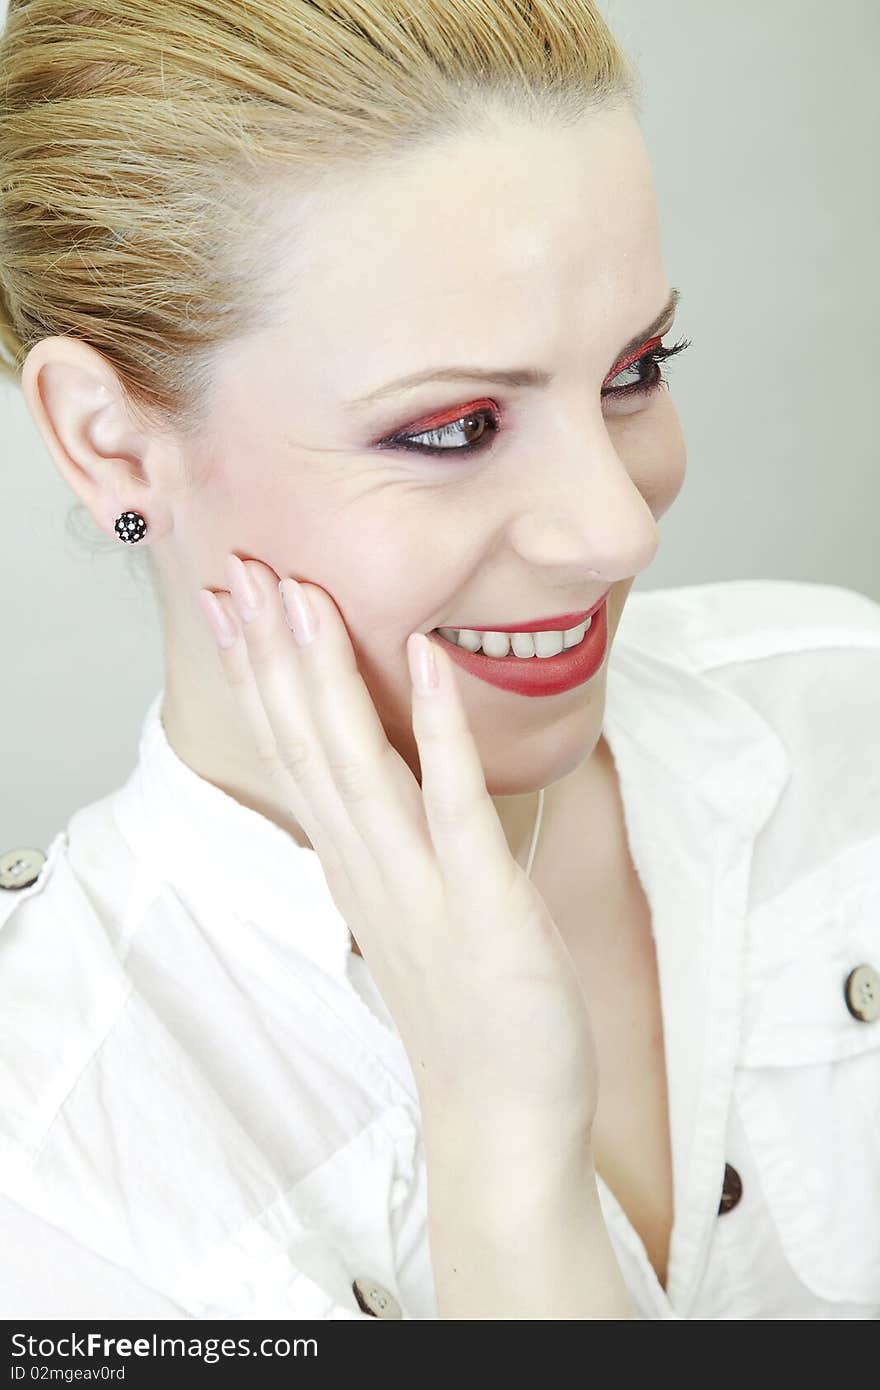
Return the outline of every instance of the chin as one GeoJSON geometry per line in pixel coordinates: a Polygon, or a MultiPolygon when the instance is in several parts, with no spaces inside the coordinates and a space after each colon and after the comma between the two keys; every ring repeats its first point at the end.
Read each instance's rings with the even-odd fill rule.
{"type": "Polygon", "coordinates": [[[554,741],[556,746],[552,756],[548,756],[549,737],[545,737],[543,750],[544,756],[532,764],[531,768],[523,764],[515,769],[499,769],[497,775],[487,770],[486,783],[489,796],[514,796],[532,793],[542,787],[546,788],[574,773],[594,752],[600,741],[602,733],[602,719],[590,719],[590,729],[568,738],[562,735],[554,741]]]}

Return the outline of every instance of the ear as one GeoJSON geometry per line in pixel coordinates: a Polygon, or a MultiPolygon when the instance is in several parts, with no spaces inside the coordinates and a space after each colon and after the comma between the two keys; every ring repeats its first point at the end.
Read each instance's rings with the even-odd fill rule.
{"type": "Polygon", "coordinates": [[[48,337],[33,347],[23,365],[22,390],[29,410],[61,476],[91,514],[100,529],[115,537],[114,522],[123,511],[140,511],[149,521],[148,543],[170,529],[166,482],[171,464],[167,441],[152,437],[138,425],[128,407],[126,394],[115,372],[103,356],[83,342],[68,337],[48,337]]]}

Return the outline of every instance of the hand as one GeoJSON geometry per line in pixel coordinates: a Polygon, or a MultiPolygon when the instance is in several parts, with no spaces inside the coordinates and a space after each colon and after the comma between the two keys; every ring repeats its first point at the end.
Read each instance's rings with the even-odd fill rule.
{"type": "MultiPolygon", "coordinates": [[[[412,695],[412,725],[419,752],[421,786],[387,737],[357,663],[345,624],[331,595],[315,584],[298,586],[319,621],[317,637],[300,647],[285,621],[276,572],[260,561],[246,560],[243,565],[258,597],[259,612],[248,617],[227,591],[203,591],[199,601],[210,624],[211,592],[234,630],[232,644],[220,651],[220,661],[254,739],[255,751],[318,854],[334,902],[348,925],[401,1035],[422,1100],[436,1109],[451,1104],[498,1123],[532,1126],[532,1134],[589,1138],[598,1098],[598,1067],[587,1005],[566,947],[542,897],[512,856],[492,801],[457,686],[456,671],[437,639],[415,633],[406,644],[411,663],[420,643],[433,650],[440,684],[435,692],[412,695]]],[[[239,591],[230,566],[230,589],[239,591]]]]}

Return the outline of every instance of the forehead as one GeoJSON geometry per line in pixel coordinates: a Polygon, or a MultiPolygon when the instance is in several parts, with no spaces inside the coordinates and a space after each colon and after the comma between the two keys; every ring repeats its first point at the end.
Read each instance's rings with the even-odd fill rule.
{"type": "Polygon", "coordinates": [[[289,290],[284,296],[293,314],[344,343],[346,328],[355,335],[359,327],[422,338],[427,328],[473,331],[487,315],[511,319],[585,295],[589,301],[577,307],[599,315],[621,291],[639,293],[640,276],[652,289],[662,275],[654,188],[647,152],[635,115],[624,110],[590,114],[575,126],[502,124],[492,133],[456,134],[435,146],[359,173],[325,177],[298,205],[297,225],[290,235],[289,290]]]}

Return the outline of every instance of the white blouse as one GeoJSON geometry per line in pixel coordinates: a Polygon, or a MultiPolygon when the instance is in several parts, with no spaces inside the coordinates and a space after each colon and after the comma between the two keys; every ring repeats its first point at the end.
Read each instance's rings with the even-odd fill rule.
{"type": "MultiPolygon", "coordinates": [[[[0,855],[0,1318],[437,1318],[428,1236],[425,1164],[416,1087],[398,1032],[327,888],[318,856],[196,774],[169,747],[161,721],[161,691],[145,714],[138,761],[124,786],[74,814],[43,855],[29,848],[0,855]]],[[[646,1319],[880,1319],[880,605],[852,590],[807,583],[745,580],[630,593],[610,656],[604,729],[618,768],[631,852],[652,910],[663,1014],[674,1181],[674,1220],[665,1292],[613,1192],[599,1180],[602,1211],[637,1314],[646,1319]]]]}

